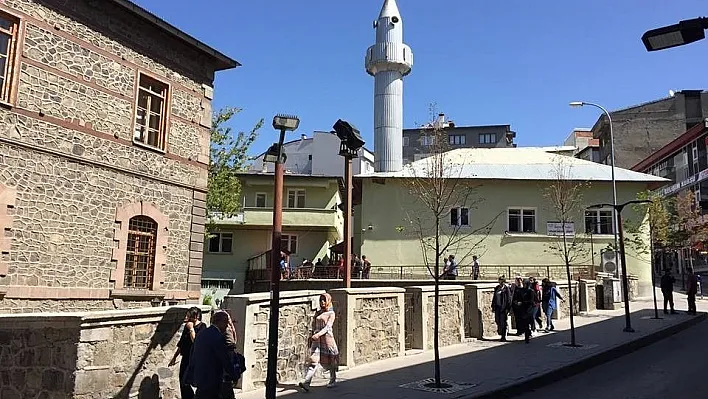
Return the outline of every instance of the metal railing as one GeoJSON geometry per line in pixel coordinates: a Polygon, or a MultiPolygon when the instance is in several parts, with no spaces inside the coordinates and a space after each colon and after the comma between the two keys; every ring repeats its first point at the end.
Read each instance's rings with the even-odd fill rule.
{"type": "MultiPolygon", "coordinates": [[[[567,278],[565,265],[519,265],[513,266],[491,265],[480,266],[480,280],[497,280],[499,276],[503,275],[509,280],[517,276],[528,277],[532,276],[541,279],[547,277],[553,280],[563,280],[567,278]]],[[[368,278],[374,280],[434,280],[426,266],[415,265],[417,266],[372,266],[368,278]]],[[[344,277],[337,266],[301,266],[288,271],[284,274],[283,279],[340,279],[344,277]]],[[[270,267],[261,263],[254,263],[255,268],[251,268],[250,259],[246,279],[250,281],[266,281],[270,279],[270,267]]],[[[576,280],[583,278],[593,279],[592,273],[593,267],[589,265],[571,266],[571,279],[576,280]]],[[[472,266],[459,266],[458,269],[457,280],[472,280],[472,266]]],[[[367,277],[361,272],[357,273],[352,272],[352,279],[361,279],[367,277]]],[[[442,273],[442,266],[439,271],[442,273]]]]}

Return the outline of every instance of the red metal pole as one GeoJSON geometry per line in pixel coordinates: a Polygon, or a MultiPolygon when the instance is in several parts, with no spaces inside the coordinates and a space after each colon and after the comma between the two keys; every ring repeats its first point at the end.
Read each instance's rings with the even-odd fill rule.
{"type": "Polygon", "coordinates": [[[352,259],[352,216],[352,158],[346,155],[345,160],[345,175],[344,222],[344,267],[345,265],[344,288],[351,288],[351,271],[352,267],[351,263],[352,259]]]}

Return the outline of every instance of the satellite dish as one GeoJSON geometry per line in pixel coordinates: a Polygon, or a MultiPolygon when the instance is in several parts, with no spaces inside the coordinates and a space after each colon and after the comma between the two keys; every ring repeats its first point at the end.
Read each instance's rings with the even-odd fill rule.
{"type": "Polygon", "coordinates": [[[669,95],[670,97],[674,97],[675,95],[675,91],[673,90],[669,90],[669,95]]]}

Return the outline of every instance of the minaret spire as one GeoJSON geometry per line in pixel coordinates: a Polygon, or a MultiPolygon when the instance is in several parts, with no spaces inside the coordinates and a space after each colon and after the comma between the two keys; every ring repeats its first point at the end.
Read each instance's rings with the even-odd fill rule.
{"type": "Polygon", "coordinates": [[[403,43],[403,22],[395,0],[385,0],[378,18],[373,24],[376,31],[376,42],[368,50],[366,56],[366,71],[375,78],[374,101],[374,136],[375,172],[391,172],[400,171],[403,167],[402,151],[403,97],[403,77],[410,73],[413,65],[413,55],[411,49],[403,43]]]}

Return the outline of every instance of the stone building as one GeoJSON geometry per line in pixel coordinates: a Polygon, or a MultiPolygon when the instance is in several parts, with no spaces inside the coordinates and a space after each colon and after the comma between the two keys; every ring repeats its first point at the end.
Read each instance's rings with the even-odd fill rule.
{"type": "MultiPolygon", "coordinates": [[[[659,99],[641,104],[610,112],[612,118],[615,147],[615,158],[616,166],[628,169],[660,149],[681,135],[692,127],[703,122],[708,115],[708,93],[701,90],[684,90],[676,92],[671,91],[669,97],[659,99]]],[[[611,150],[609,124],[605,116],[601,115],[592,128],[593,137],[599,140],[599,162],[609,165],[611,150]]]]}
{"type": "Polygon", "coordinates": [[[4,234],[0,238],[0,312],[39,312],[65,310],[93,310],[148,306],[159,303],[179,303],[199,298],[203,244],[205,205],[214,72],[236,67],[240,64],[186,34],[127,0],[5,0],[0,3],[0,225],[4,234]]]}

